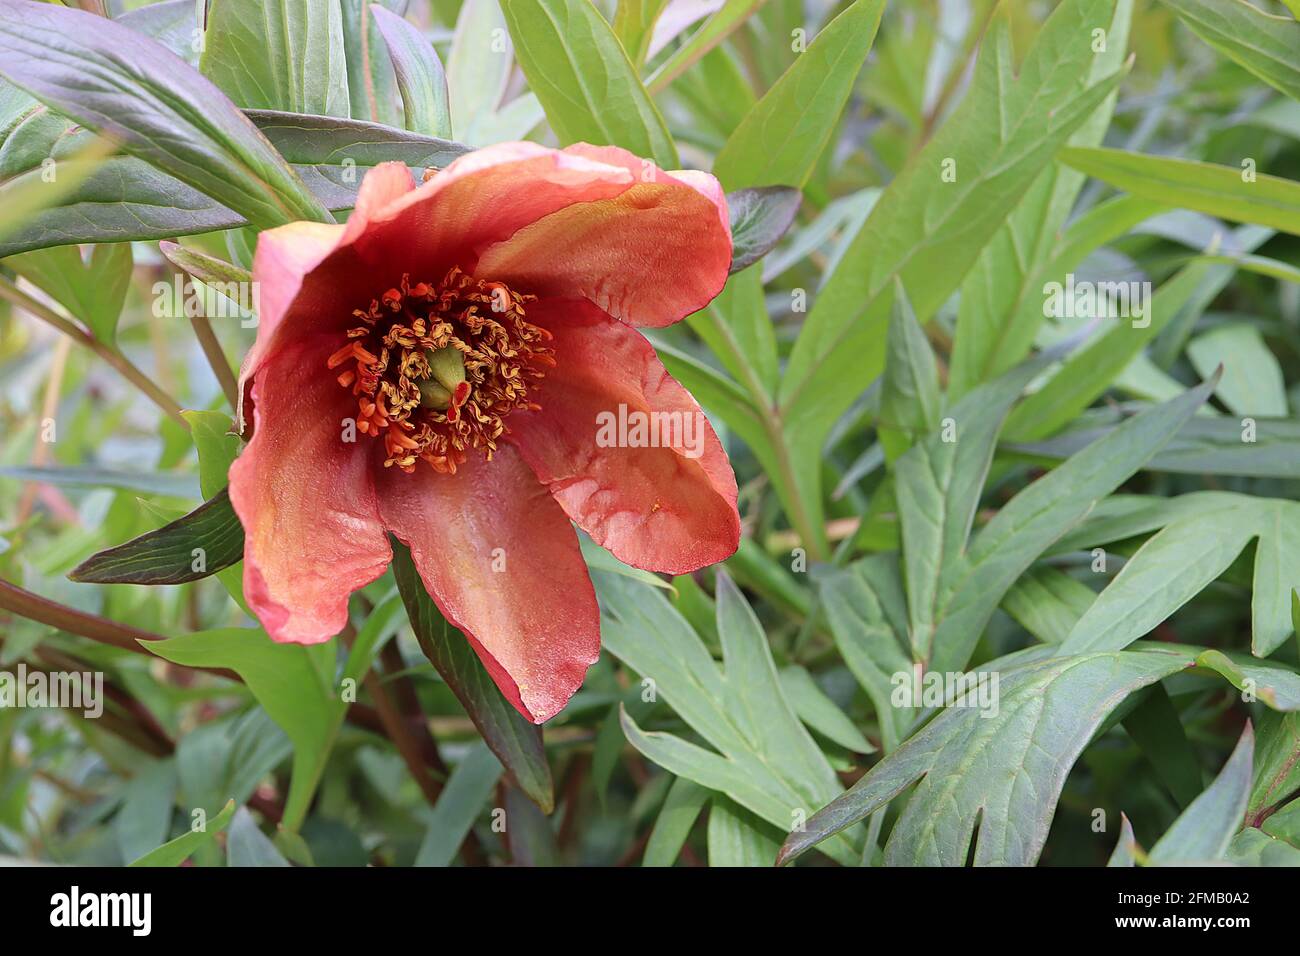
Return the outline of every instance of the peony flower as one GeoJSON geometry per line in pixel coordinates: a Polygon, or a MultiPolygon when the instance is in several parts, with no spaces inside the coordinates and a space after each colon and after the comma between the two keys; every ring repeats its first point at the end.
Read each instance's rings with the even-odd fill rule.
{"type": "Polygon", "coordinates": [[[572,522],[628,565],[677,575],[728,558],[738,545],[737,487],[730,463],[691,395],[669,375],[635,326],[664,327],[705,306],[725,285],[732,253],[725,200],[716,179],[699,172],[664,172],[619,148],[579,145],[560,150],[514,142],[481,149],[455,161],[417,188],[404,164],[388,163],[369,171],[347,224],[294,223],[261,234],[253,264],[261,308],[257,339],[242,368],[240,421],[252,439],[230,470],[230,497],[246,532],[244,586],[248,602],[274,640],[307,644],[326,641],[346,626],[348,595],[382,575],[391,558],[389,532],[408,546],[425,587],[448,621],[464,633],[504,695],[529,719],[543,723],[563,707],[599,654],[599,611],[572,522]],[[687,428],[640,429],[634,440],[597,442],[598,421],[619,414],[657,422],[691,422],[687,428]]]}

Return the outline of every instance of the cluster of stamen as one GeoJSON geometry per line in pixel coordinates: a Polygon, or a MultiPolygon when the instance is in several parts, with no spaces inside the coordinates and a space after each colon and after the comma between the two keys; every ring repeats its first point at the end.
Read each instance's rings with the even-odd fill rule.
{"type": "Polygon", "coordinates": [[[357,397],[356,431],[384,441],[385,465],[411,473],[421,458],[440,473],[454,473],[474,448],[490,459],[507,427],[504,421],[511,411],[540,408],[530,397],[555,361],[548,331],[525,321],[525,305],[536,297],[517,293],[502,283],[477,280],[454,267],[439,283],[409,282],[409,276],[354,315],[361,323],[347,332],[350,342],[328,358],[329,369],[342,369],[336,380],[357,397]]]}

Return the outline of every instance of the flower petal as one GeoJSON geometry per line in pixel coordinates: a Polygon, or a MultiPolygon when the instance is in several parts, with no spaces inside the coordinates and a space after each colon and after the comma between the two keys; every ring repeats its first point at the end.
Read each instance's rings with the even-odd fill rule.
{"type": "Polygon", "coordinates": [[[244,586],[246,599],[272,638],[279,642],[319,643],[337,634],[347,624],[347,595],[382,575],[392,554],[380,518],[371,474],[375,461],[369,438],[360,435],[355,443],[344,442],[343,419],[355,414],[355,400],[325,368],[334,341],[316,336],[289,344],[268,359],[252,385],[256,426],[250,443],[230,468],[230,499],[245,530],[244,586]]]}
{"type": "Polygon", "coordinates": [[[454,264],[475,275],[478,253],[538,220],[574,204],[584,204],[619,195],[635,184],[631,173],[621,165],[614,165],[529,143],[506,143],[477,150],[455,160],[428,182],[371,213],[369,226],[354,242],[358,256],[373,269],[383,288],[395,284],[406,271],[414,278],[437,279],[454,264]]]}
{"type": "Polygon", "coordinates": [[[297,222],[265,231],[259,235],[253,269],[253,292],[258,331],[255,343],[246,355],[241,368],[239,406],[236,419],[245,435],[251,423],[251,409],[247,400],[251,380],[270,354],[286,316],[302,294],[301,314],[313,309],[319,312],[329,308],[330,301],[320,288],[320,283],[309,284],[304,294],[305,279],[337,246],[343,234],[345,226],[306,222],[297,222]]]}
{"type": "Polygon", "coordinates": [[[613,166],[623,166],[640,181],[646,181],[651,178],[657,182],[680,182],[692,187],[713,202],[718,212],[720,221],[729,234],[730,226],[725,194],[719,182],[711,173],[695,170],[675,170],[667,171],[660,169],[648,160],[618,146],[599,146],[586,143],[577,143],[564,148],[564,153],[580,156],[613,166]]]}
{"type": "Polygon", "coordinates": [[[556,364],[537,391],[538,412],[515,412],[508,420],[508,437],[572,519],[625,564],[680,575],[724,559],[736,551],[739,539],[736,480],[732,468],[710,424],[689,392],[668,375],[650,344],[639,333],[613,319],[584,300],[546,300],[529,307],[528,319],[553,333],[556,364]],[[620,435],[620,420],[631,426],[620,435]]]}
{"type": "Polygon", "coordinates": [[[366,174],[362,182],[353,211],[347,220],[343,242],[350,241],[361,235],[370,223],[387,217],[387,210],[401,198],[416,188],[409,169],[404,163],[391,161],[379,164],[366,174]]]}
{"type": "Polygon", "coordinates": [[[476,274],[481,278],[507,283],[522,291],[550,297],[586,297],[612,316],[636,326],[667,326],[704,307],[721,291],[730,269],[732,249],[725,199],[716,179],[702,172],[669,174],[621,149],[584,146],[570,148],[565,152],[623,166],[638,177],[636,185],[611,198],[567,206],[526,227],[481,255],[476,274]]]}
{"type": "Polygon", "coordinates": [[[586,670],[599,656],[599,610],[577,539],[568,519],[514,450],[506,445],[489,462],[475,452],[453,475],[440,475],[421,462],[412,475],[391,468],[378,478],[381,510],[386,526],[409,548],[427,590],[448,621],[464,633],[503,694],[524,715],[538,724],[557,714],[582,683],[586,670]]]}
{"type": "Polygon", "coordinates": [[[634,183],[627,168],[529,143],[506,143],[477,150],[452,162],[425,184],[415,189],[408,170],[399,163],[383,163],[365,175],[354,212],[345,226],[298,222],[261,233],[252,273],[258,293],[259,321],[257,340],[241,370],[242,387],[286,340],[320,331],[343,332],[353,321],[352,310],[365,307],[408,273],[416,280],[439,280],[454,264],[474,273],[478,252],[558,209],[619,195],[634,183]]]}

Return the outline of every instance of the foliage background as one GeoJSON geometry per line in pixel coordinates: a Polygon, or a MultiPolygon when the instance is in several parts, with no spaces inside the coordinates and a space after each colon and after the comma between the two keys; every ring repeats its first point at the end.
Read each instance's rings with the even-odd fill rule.
{"type": "MultiPolygon", "coordinates": [[[[539,738],[523,732],[426,601],[405,606],[392,571],[354,599],[352,633],[314,650],[271,645],[238,604],[238,568],[192,583],[154,587],[73,583],[66,575],[90,555],[167,524],[220,490],[232,455],[227,375],[254,339],[238,320],[158,316],[154,284],[214,267],[197,252],[246,269],[264,206],[222,159],[247,148],[175,76],[176,115],[160,115],[208,166],[147,218],[132,192],[181,167],[130,134],[115,159],[23,90],[50,101],[60,57],[40,66],[39,44],[82,49],[34,29],[27,7],[5,0],[0,15],[0,395],[0,664],[103,670],[113,692],[106,717],[0,708],[0,852],[64,863],[772,865],[783,839],[804,865],[1232,862],[1292,864],[1300,860],[1300,697],[1294,617],[1300,617],[1300,429],[1291,413],[1300,397],[1300,28],[1287,5],[1217,0],[990,2],[551,0],[385,0],[407,32],[363,1],[283,3],[283,34],[252,0],[211,0],[202,59],[194,51],[195,3],[107,2],[103,11],[181,53],[242,108],[353,118],[391,128],[369,148],[332,120],[296,141],[271,137],[314,192],[267,175],[260,184],[289,209],[346,208],[347,173],[392,155],[427,166],[432,135],[476,146],[513,138],[617,143],[664,164],[714,170],[727,190],[780,185],[803,190],[796,223],[766,259],[735,275],[713,306],[654,337],[665,362],[709,411],[737,467],[746,538],[724,567],[664,582],[587,551],[603,606],[605,651],[581,691],[539,738]],[[998,670],[1000,717],[895,706],[889,678],[921,661],[937,671],[998,670]],[[1043,318],[1042,287],[1070,272],[1079,280],[1152,282],[1152,324],[1043,318]],[[188,236],[169,261],[158,245],[212,214],[221,228],[188,236]],[[53,190],[34,185],[52,156],[74,176],[53,190]],[[339,699],[343,677],[359,681],[358,707],[339,699]],[[78,162],[126,172],[80,180],[78,162]]],[[[161,88],[147,70],[126,84],[115,109],[161,88]]],[[[59,101],[80,127],[97,124],[59,101]]]]}

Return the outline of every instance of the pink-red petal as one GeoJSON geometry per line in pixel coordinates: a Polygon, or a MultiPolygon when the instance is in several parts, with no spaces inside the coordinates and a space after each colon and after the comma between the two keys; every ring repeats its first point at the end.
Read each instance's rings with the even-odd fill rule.
{"type": "Polygon", "coordinates": [[[347,624],[347,595],[382,575],[392,555],[380,518],[372,477],[374,458],[369,438],[359,434],[353,442],[343,420],[356,414],[355,399],[335,381],[324,365],[335,342],[318,336],[291,343],[269,358],[252,385],[256,429],[249,444],[230,469],[230,497],[245,531],[244,587],[246,600],[272,638],[279,642],[319,643],[335,635],[347,624]]]}
{"type": "Polygon", "coordinates": [[[352,310],[366,307],[409,273],[413,281],[438,281],[454,264],[474,274],[479,252],[559,209],[620,195],[635,182],[626,167],[528,143],[506,143],[477,150],[458,159],[417,189],[404,165],[390,162],[374,167],[363,180],[356,207],[346,226],[297,222],[261,233],[252,272],[259,303],[258,339],[245,360],[240,379],[246,383],[285,341],[319,332],[343,332],[353,321],[352,310]]]}
{"type": "MultiPolygon", "coordinates": [[[[326,313],[334,306],[324,282],[306,283],[306,277],[334,251],[342,237],[345,226],[306,222],[296,222],[260,233],[254,259],[252,292],[257,316],[257,338],[241,366],[239,408],[236,418],[245,433],[251,424],[251,409],[245,408],[250,382],[282,336],[280,330],[292,308],[296,307],[300,315],[326,313]]],[[[314,330],[305,326],[301,331],[308,335],[314,330]]]]}
{"type": "Polygon", "coordinates": [[[569,147],[565,153],[622,166],[637,177],[636,185],[614,197],[569,206],[550,213],[483,253],[476,273],[482,278],[506,282],[519,290],[547,297],[586,297],[609,314],[632,325],[659,327],[669,325],[704,307],[723,289],[733,256],[725,199],[717,181],[706,173],[684,172],[671,175],[617,147],[569,147]]]}
{"type": "Polygon", "coordinates": [[[464,633],[503,694],[523,715],[540,724],[558,713],[581,684],[587,669],[599,656],[599,610],[577,539],[567,518],[512,448],[503,447],[490,462],[475,452],[454,475],[439,475],[421,461],[412,475],[391,468],[379,477],[380,507],[385,525],[408,547],[425,586],[447,620],[464,633]]]}
{"type": "Polygon", "coordinates": [[[530,307],[527,318],[552,332],[556,363],[535,395],[541,411],[515,413],[508,421],[508,437],[572,519],[624,563],[646,569],[680,575],[724,559],[736,551],[740,533],[735,476],[714,431],[690,393],[670,376],[645,338],[584,300],[545,300],[530,307]],[[638,436],[635,422],[642,421],[645,431],[638,436]],[[632,427],[619,434],[623,422],[632,427]]]}

